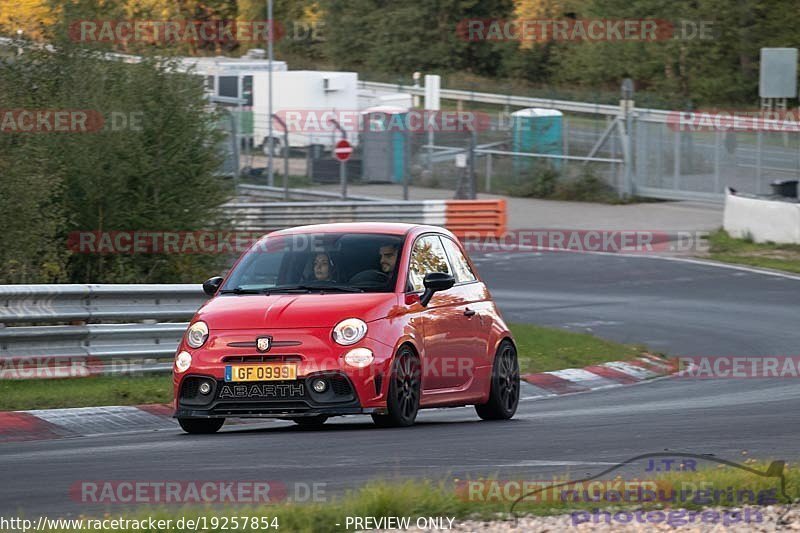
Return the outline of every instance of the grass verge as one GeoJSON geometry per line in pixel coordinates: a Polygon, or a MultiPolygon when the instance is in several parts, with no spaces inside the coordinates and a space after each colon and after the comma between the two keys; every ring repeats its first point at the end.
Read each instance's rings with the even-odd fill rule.
{"type": "Polygon", "coordinates": [[[132,405],[154,403],[165,403],[172,400],[171,374],[163,375],[121,376],[102,376],[82,378],[60,379],[0,380],[0,410],[20,410],[111,405],[132,405]]]}
{"type": "Polygon", "coordinates": [[[708,238],[709,248],[709,259],[730,263],[780,270],[795,273],[800,273],[800,245],[767,243],[756,243],[749,239],[735,239],[722,229],[710,234],[708,238]]]}
{"type": "MultiPolygon", "coordinates": [[[[102,376],[86,378],[23,380],[0,380],[0,410],[18,410],[115,405],[129,405],[170,402],[172,398],[171,375],[148,375],[132,377],[118,377],[102,376]]],[[[590,365],[609,361],[630,359],[645,351],[643,347],[625,345],[597,338],[591,335],[574,333],[559,329],[522,324],[511,324],[511,328],[517,341],[520,366],[523,373],[538,372],[590,365]]]]}
{"type": "MultiPolygon", "coordinates": [[[[508,519],[512,501],[520,495],[521,479],[507,484],[498,480],[477,480],[472,482],[488,488],[493,483],[506,487],[506,492],[498,491],[495,497],[478,497],[466,490],[469,482],[439,482],[407,480],[399,482],[374,481],[340,496],[326,497],[322,503],[280,503],[259,506],[214,508],[207,507],[151,508],[122,515],[126,519],[145,520],[171,520],[171,526],[159,527],[159,531],[182,531],[187,529],[186,520],[194,520],[207,532],[233,528],[232,520],[253,517],[275,521],[281,530],[297,532],[316,532],[323,533],[352,530],[352,522],[347,529],[347,517],[408,517],[413,525],[418,517],[443,517],[455,519],[499,520],[508,519]],[[177,525],[178,519],[183,519],[183,528],[177,525]]],[[[705,468],[695,471],[669,472],[647,480],[667,491],[660,496],[661,501],[656,503],[633,502],[629,499],[622,502],[614,497],[575,502],[554,496],[545,498],[538,496],[523,501],[515,510],[518,515],[548,516],[592,509],[626,510],[685,509],[754,506],[759,504],[736,497],[730,500],[723,494],[774,494],[779,492],[780,483],[777,477],[765,478],[732,466],[719,468],[705,468]],[[692,502],[716,487],[722,494],[702,504],[692,502]],[[670,495],[678,497],[675,501],[669,500],[670,495]]],[[[787,466],[783,469],[787,496],[795,500],[800,495],[800,470],[787,466]]],[[[616,477],[602,484],[604,497],[619,493],[613,488],[616,477]]],[[[746,466],[761,471],[767,471],[767,464],[747,461],[746,466]]],[[[136,529],[121,527],[115,531],[130,531],[136,529]]],[[[623,480],[621,486],[627,481],[638,483],[642,480],[623,480]]],[[[52,529],[66,532],[72,529],[52,529]]]]}
{"type": "Polygon", "coordinates": [[[542,372],[570,368],[580,367],[607,362],[634,359],[647,349],[643,346],[629,345],[601,339],[589,334],[571,332],[556,328],[536,326],[525,324],[510,324],[516,342],[521,372],[526,373],[542,372]]]}

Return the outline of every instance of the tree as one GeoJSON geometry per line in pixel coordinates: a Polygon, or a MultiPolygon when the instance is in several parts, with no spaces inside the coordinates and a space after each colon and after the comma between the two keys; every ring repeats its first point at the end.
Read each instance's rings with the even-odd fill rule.
{"type": "Polygon", "coordinates": [[[410,0],[402,2],[391,2],[384,0],[356,0],[348,3],[329,0],[322,4],[327,28],[326,53],[330,59],[343,66],[362,66],[369,70],[400,73],[410,73],[416,70],[463,70],[490,75],[498,72],[503,52],[508,43],[471,42],[458,32],[459,24],[473,19],[508,18],[514,8],[510,0],[479,1],[475,0],[410,0]]]}
{"type": "Polygon", "coordinates": [[[68,133],[21,133],[0,135],[5,149],[0,152],[0,164],[5,181],[16,185],[1,201],[11,207],[15,202],[39,207],[40,213],[21,215],[33,239],[42,245],[19,244],[15,233],[3,233],[0,249],[23,250],[18,256],[29,266],[16,271],[38,272],[36,279],[81,282],[155,282],[196,281],[215,269],[217,258],[204,256],[129,254],[98,255],[74,253],[66,260],[67,240],[74,231],[188,231],[221,227],[219,206],[227,200],[226,187],[216,174],[220,161],[217,151],[216,116],[207,109],[200,80],[190,75],[178,74],[170,61],[149,59],[137,64],[112,61],[62,41],[55,52],[31,50],[0,68],[0,109],[85,110],[103,117],[102,129],[72,130],[68,133]],[[53,267],[42,264],[50,254],[58,258],[53,267]],[[36,193],[33,199],[25,197],[24,184],[36,193]],[[42,247],[49,253],[38,257],[42,247]]]}

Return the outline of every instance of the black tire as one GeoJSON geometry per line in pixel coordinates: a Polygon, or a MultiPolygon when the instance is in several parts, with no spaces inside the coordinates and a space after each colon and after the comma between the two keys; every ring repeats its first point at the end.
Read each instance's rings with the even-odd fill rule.
{"type": "Polygon", "coordinates": [[[520,392],[520,374],[516,350],[513,344],[507,340],[502,342],[498,348],[493,365],[490,393],[488,403],[474,406],[479,417],[485,420],[506,420],[513,417],[518,407],[520,392]]]}
{"type": "Polygon", "coordinates": [[[419,358],[410,347],[404,346],[398,351],[393,362],[387,400],[387,414],[373,414],[372,418],[376,425],[383,427],[407,427],[414,424],[419,408],[421,392],[421,370],[419,358]]]}
{"type": "Polygon", "coordinates": [[[314,429],[322,427],[325,423],[329,417],[325,415],[319,415],[315,416],[303,417],[292,418],[291,420],[303,428],[314,429]]]}
{"type": "Polygon", "coordinates": [[[179,425],[186,433],[193,434],[209,434],[216,433],[223,425],[226,419],[220,418],[200,419],[196,418],[178,418],[179,425]]]}

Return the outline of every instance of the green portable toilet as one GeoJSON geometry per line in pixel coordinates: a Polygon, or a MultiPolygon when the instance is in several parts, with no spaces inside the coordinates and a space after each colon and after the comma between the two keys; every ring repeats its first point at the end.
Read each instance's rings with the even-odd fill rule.
{"type": "MultiPolygon", "coordinates": [[[[512,148],[514,152],[563,155],[562,127],[563,119],[563,113],[557,110],[536,108],[527,108],[512,112],[512,148]]],[[[515,173],[532,168],[536,159],[522,156],[513,156],[513,166],[515,173]]],[[[558,159],[545,159],[556,169],[560,169],[562,160],[558,159]]]]}

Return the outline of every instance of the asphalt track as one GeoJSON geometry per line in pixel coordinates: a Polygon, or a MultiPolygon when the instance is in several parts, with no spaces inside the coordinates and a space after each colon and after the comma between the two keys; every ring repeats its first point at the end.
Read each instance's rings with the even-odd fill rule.
{"type": "MultiPolygon", "coordinates": [[[[800,457],[800,383],[793,379],[695,380],[671,378],[645,384],[540,400],[523,400],[516,418],[508,422],[480,422],[470,407],[422,412],[417,426],[405,429],[377,429],[365,418],[343,418],[318,431],[302,431],[290,423],[267,422],[257,429],[230,428],[214,436],[187,436],[176,430],[22,443],[0,444],[0,468],[4,481],[0,487],[0,515],[61,516],[124,510],[125,506],[90,506],[70,498],[69,487],[82,480],[275,480],[286,484],[291,494],[295,483],[325,483],[325,495],[333,494],[375,478],[392,479],[414,477],[466,479],[495,474],[498,478],[540,480],[570,472],[573,477],[598,473],[613,464],[643,453],[670,451],[707,454],[736,461],[748,457],[796,460],[800,457]]],[[[605,255],[546,252],[474,255],[482,272],[508,320],[562,326],[625,342],[642,342],[671,354],[740,355],[798,355],[797,304],[800,299],[800,280],[681,262],[605,255]]],[[[643,463],[626,468],[631,477],[645,477],[643,463]]]]}

